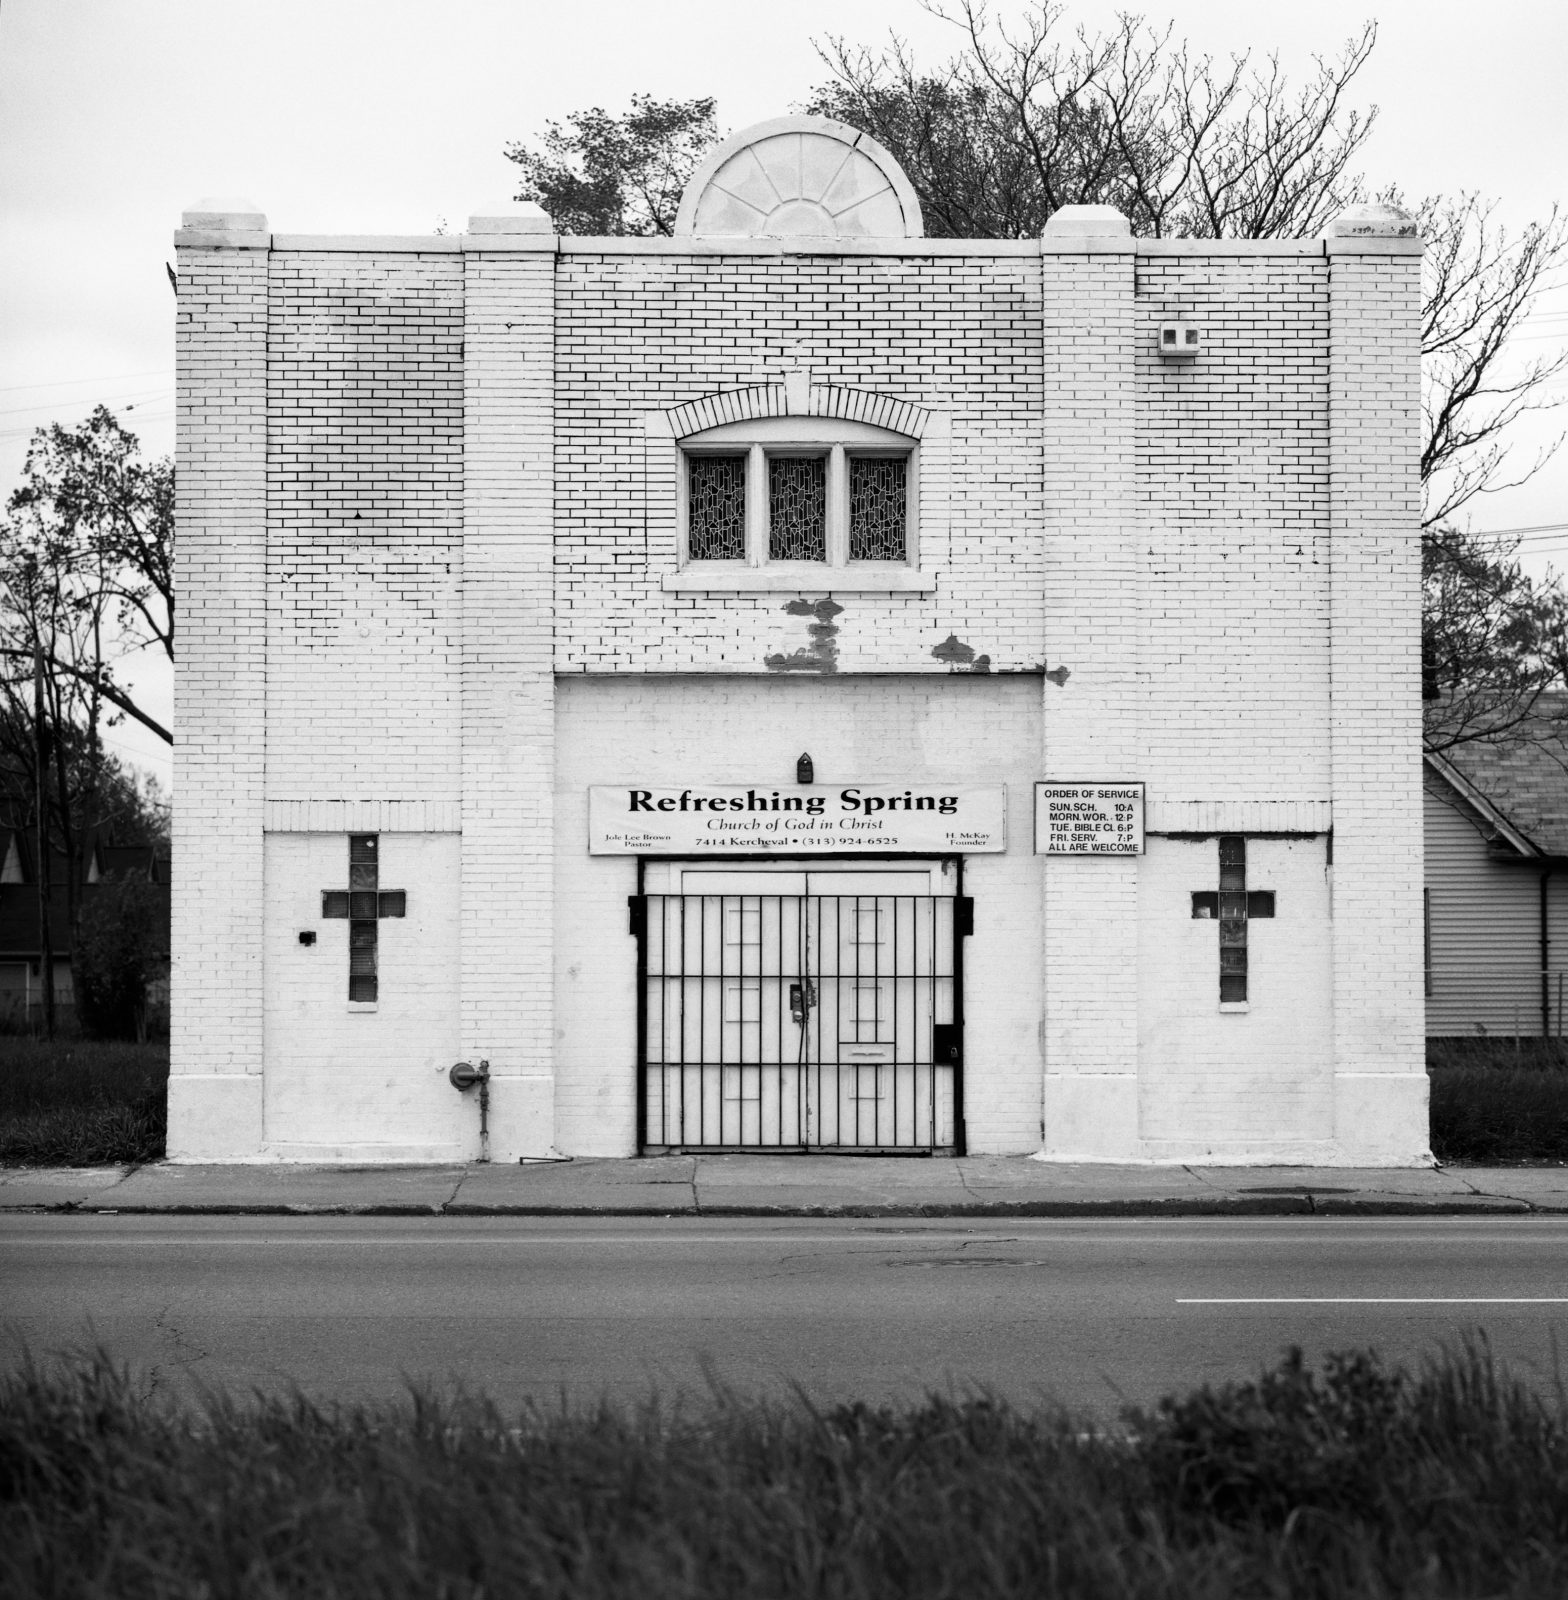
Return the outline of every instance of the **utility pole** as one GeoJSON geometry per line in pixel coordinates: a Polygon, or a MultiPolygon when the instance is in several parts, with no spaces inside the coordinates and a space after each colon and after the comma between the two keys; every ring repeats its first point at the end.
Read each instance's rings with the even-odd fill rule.
{"type": "Polygon", "coordinates": [[[51,921],[51,882],[48,828],[46,807],[48,746],[45,712],[43,659],[41,647],[35,643],[34,652],[35,794],[37,879],[39,902],[41,979],[45,1038],[52,1041],[55,1034],[54,958],[51,921]]]}

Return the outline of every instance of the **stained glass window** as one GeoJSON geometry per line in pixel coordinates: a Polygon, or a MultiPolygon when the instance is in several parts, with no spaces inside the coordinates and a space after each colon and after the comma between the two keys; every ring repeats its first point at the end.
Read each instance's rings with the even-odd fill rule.
{"type": "Polygon", "coordinates": [[[905,543],[907,488],[907,462],[904,458],[849,457],[849,559],[853,561],[904,561],[906,550],[905,543]]]}
{"type": "Polygon", "coordinates": [[[379,841],[376,835],[350,835],[350,889],[322,891],[322,917],[349,920],[349,1001],[365,1003],[378,1001],[378,918],[406,917],[407,895],[405,890],[379,890],[379,841]]]}
{"type": "Polygon", "coordinates": [[[744,561],[746,554],[745,499],[746,459],[739,455],[693,456],[689,457],[689,559],[744,561]]]}
{"type": "Polygon", "coordinates": [[[1219,838],[1220,890],[1195,891],[1191,895],[1193,919],[1219,919],[1220,995],[1221,1003],[1242,1003],[1248,1000],[1248,925],[1251,920],[1275,917],[1275,891],[1249,890],[1246,886],[1246,841],[1243,835],[1226,835],[1219,838]]]}
{"type": "Polygon", "coordinates": [[[775,560],[826,561],[826,461],[823,456],[769,456],[769,558],[775,560]]]}

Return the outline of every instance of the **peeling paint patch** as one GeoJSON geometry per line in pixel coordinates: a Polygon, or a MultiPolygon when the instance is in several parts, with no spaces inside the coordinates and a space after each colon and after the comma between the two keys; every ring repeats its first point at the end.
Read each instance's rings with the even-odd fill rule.
{"type": "Polygon", "coordinates": [[[795,616],[812,616],[817,620],[807,629],[813,643],[786,654],[781,652],[765,656],[764,664],[770,672],[815,672],[829,674],[836,673],[838,654],[836,640],[839,630],[832,620],[845,609],[830,599],[813,602],[803,599],[797,599],[787,603],[783,608],[787,614],[795,616]]]}
{"type": "Polygon", "coordinates": [[[989,673],[991,669],[991,658],[987,655],[977,655],[974,648],[960,640],[951,632],[944,641],[932,649],[931,655],[958,671],[964,668],[977,673],[989,673]]]}
{"type": "Polygon", "coordinates": [[[1071,674],[1069,669],[1065,665],[1061,665],[1056,668],[1044,673],[1045,677],[1059,686],[1064,686],[1071,674]]]}

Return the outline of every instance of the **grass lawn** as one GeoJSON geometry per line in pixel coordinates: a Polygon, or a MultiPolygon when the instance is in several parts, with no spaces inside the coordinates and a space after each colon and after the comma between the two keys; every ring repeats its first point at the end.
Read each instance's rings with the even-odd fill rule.
{"type": "Polygon", "coordinates": [[[1495,1369],[1484,1346],[1469,1346],[1415,1375],[1386,1370],[1366,1352],[1331,1357],[1316,1372],[1292,1357],[1257,1380],[1169,1399],[1112,1432],[1094,1432],[1067,1415],[1019,1412],[997,1401],[936,1399],[902,1410],[750,1402],[718,1396],[702,1406],[505,1411],[481,1399],[414,1396],[398,1404],[336,1407],[254,1397],[180,1410],[99,1358],[0,1379],[0,1591],[9,1596],[320,1597],[576,1600],[934,1600],[968,1596],[1116,1600],[1233,1600],[1237,1597],[1452,1597],[1530,1600],[1568,1593],[1568,1439],[1561,1398],[1545,1402],[1495,1369]]]}
{"type": "Polygon", "coordinates": [[[1431,1144],[1438,1161],[1487,1165],[1568,1163],[1568,1064],[1551,1040],[1476,1040],[1429,1040],[1427,1056],[1431,1096],[1431,1144]]]}
{"type": "Polygon", "coordinates": [[[85,1165],[126,1164],[161,1159],[165,1143],[165,1093],[168,1074],[168,1043],[141,1044],[75,1039],[48,1042],[28,1037],[0,1036],[0,1165],[85,1165]]]}
{"type": "MultiPolygon", "coordinates": [[[[0,1165],[83,1165],[128,1164],[160,1159],[164,1152],[168,1045],[70,1039],[49,1044],[29,1037],[0,1036],[0,1165]]],[[[1431,1090],[1431,1137],[1434,1154],[1444,1163],[1497,1164],[1568,1163],[1568,1065],[1550,1040],[1429,1040],[1427,1061],[1431,1090]]]]}

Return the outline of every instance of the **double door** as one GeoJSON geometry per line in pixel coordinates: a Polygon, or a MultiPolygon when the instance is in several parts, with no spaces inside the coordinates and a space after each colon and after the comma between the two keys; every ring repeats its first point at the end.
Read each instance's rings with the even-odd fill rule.
{"type": "Polygon", "coordinates": [[[772,1150],[949,1151],[958,1145],[961,1050],[960,920],[967,903],[955,896],[955,865],[935,862],[867,870],[727,868],[669,863],[648,866],[640,911],[642,1047],[640,1095],[645,1150],[772,1150]]]}

